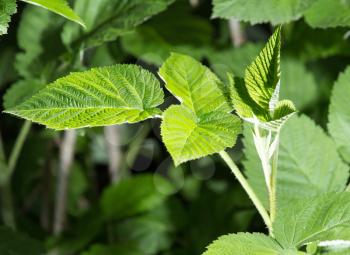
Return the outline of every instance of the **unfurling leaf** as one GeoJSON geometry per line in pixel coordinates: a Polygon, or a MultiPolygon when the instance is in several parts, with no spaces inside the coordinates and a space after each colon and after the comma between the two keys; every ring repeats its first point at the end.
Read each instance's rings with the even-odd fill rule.
{"type": "Polygon", "coordinates": [[[165,111],[161,127],[162,138],[176,165],[177,165],[189,160],[195,159],[212,154],[233,146],[240,131],[240,122],[238,118],[229,113],[232,109],[229,103],[226,90],[223,83],[207,68],[192,58],[184,55],[173,53],[163,65],[159,71],[160,75],[166,83],[166,88],[178,98],[182,104],[179,106],[172,106],[165,111]]]}
{"type": "Polygon", "coordinates": [[[153,74],[137,66],[131,65],[116,65],[114,66],[96,68],[83,72],[73,73],[65,77],[59,79],[48,85],[32,97],[16,107],[7,110],[6,112],[47,126],[56,130],[119,124],[127,122],[132,123],[136,122],[159,115],[162,112],[156,107],[163,102],[163,91],[161,90],[159,82],[153,74]]]}
{"type": "Polygon", "coordinates": [[[232,102],[237,112],[241,117],[250,122],[259,124],[259,126],[269,129],[277,129],[295,112],[295,108],[292,102],[284,100],[279,103],[280,75],[280,62],[281,28],[279,27],[271,37],[266,45],[255,60],[246,70],[244,80],[236,78],[229,77],[230,89],[232,102]]]}

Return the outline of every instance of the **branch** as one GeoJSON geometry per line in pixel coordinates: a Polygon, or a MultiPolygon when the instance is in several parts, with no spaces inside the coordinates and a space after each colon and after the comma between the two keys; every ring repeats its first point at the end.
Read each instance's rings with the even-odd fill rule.
{"type": "Polygon", "coordinates": [[[55,235],[59,235],[63,232],[65,222],[66,214],[66,207],[68,183],[70,171],[74,156],[74,152],[76,141],[76,130],[66,130],[64,134],[62,142],[60,146],[60,153],[59,170],[57,182],[56,200],[54,216],[54,226],[53,230],[55,235]]]}

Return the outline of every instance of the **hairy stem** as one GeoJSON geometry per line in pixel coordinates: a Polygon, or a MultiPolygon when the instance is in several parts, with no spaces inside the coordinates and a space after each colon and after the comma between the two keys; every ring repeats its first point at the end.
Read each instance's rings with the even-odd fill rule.
{"type": "Polygon", "coordinates": [[[268,214],[262,203],[253,190],[250,185],[236,165],[225,151],[222,151],[219,153],[222,158],[229,167],[239,182],[250,198],[260,214],[269,230],[273,227],[272,226],[269,215],[268,214]]]}
{"type": "MultiPolygon", "coordinates": [[[[277,200],[276,196],[277,188],[277,172],[278,164],[279,144],[279,133],[277,133],[275,138],[277,143],[274,154],[273,154],[271,170],[270,185],[270,194],[269,198],[270,206],[270,219],[272,223],[274,222],[276,215],[277,200]]],[[[270,234],[272,235],[272,231],[270,234]]]]}
{"type": "Polygon", "coordinates": [[[104,127],[104,134],[106,142],[108,156],[109,164],[108,169],[109,167],[109,172],[112,183],[118,182],[119,181],[121,177],[120,166],[121,161],[120,140],[119,127],[115,125],[113,126],[108,126],[104,127]]]}
{"type": "Polygon", "coordinates": [[[76,130],[68,130],[64,132],[64,136],[60,148],[60,163],[57,184],[56,200],[54,216],[54,235],[60,235],[64,229],[64,225],[66,216],[66,207],[68,183],[71,165],[74,157],[74,152],[76,140],[76,130]]]}

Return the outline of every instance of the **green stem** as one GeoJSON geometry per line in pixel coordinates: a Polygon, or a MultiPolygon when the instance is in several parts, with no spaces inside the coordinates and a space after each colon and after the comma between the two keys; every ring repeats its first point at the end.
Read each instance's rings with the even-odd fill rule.
{"type": "Polygon", "coordinates": [[[267,212],[262,203],[253,190],[250,185],[236,165],[225,151],[222,151],[219,153],[222,158],[229,167],[239,182],[250,198],[260,214],[269,230],[271,231],[272,226],[270,218],[267,212]]]}
{"type": "MultiPolygon", "coordinates": [[[[277,184],[277,172],[278,164],[279,144],[279,133],[277,133],[275,138],[277,143],[275,151],[272,160],[271,172],[270,183],[270,194],[269,198],[270,206],[270,219],[272,223],[274,222],[276,215],[277,200],[276,196],[277,184]]],[[[270,236],[271,235],[273,235],[271,230],[270,236]]]]}
{"type": "Polygon", "coordinates": [[[16,140],[15,144],[12,150],[10,155],[8,164],[6,165],[4,152],[2,145],[2,141],[0,141],[0,153],[1,165],[3,169],[1,169],[1,180],[0,185],[1,193],[2,209],[2,213],[3,221],[5,225],[13,229],[17,228],[16,227],[13,204],[13,197],[11,187],[11,178],[14,170],[17,164],[18,158],[30,129],[31,125],[31,121],[25,121],[16,140]]]}
{"type": "Polygon", "coordinates": [[[29,132],[31,127],[31,122],[27,120],[26,120],[21,129],[19,135],[18,135],[14,146],[11,152],[8,163],[8,173],[7,178],[9,178],[10,179],[17,164],[18,158],[21,151],[24,143],[29,132]]]}

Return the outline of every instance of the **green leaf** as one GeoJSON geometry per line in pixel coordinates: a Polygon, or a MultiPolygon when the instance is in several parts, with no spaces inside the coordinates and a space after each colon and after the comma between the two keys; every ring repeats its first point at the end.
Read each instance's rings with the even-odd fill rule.
{"type": "Polygon", "coordinates": [[[348,5],[342,0],[317,0],[305,13],[305,20],[311,27],[316,28],[328,28],[342,26],[350,26],[350,9],[348,5]]]}
{"type": "Polygon", "coordinates": [[[185,106],[181,105],[182,106],[171,106],[164,112],[161,127],[161,134],[164,142],[176,165],[178,165],[189,160],[200,158],[208,155],[213,154],[225,149],[225,148],[234,146],[237,136],[240,132],[240,120],[233,115],[229,113],[218,111],[202,114],[198,116],[185,106]]]}
{"type": "Polygon", "coordinates": [[[109,245],[95,244],[87,251],[82,253],[81,255],[113,255],[117,254],[130,255],[143,255],[144,253],[140,250],[135,247],[134,244],[115,244],[109,245]]]}
{"type": "Polygon", "coordinates": [[[32,96],[37,92],[44,87],[44,85],[41,81],[37,80],[23,80],[17,82],[10,87],[6,92],[3,98],[3,104],[5,109],[8,109],[14,107],[19,104],[26,100],[32,96]]]}
{"type": "Polygon", "coordinates": [[[308,243],[316,241],[339,240],[350,240],[350,193],[346,192],[341,193],[330,193],[307,199],[301,196],[298,201],[294,201],[286,204],[282,207],[278,208],[277,215],[273,228],[275,237],[279,243],[285,247],[299,247],[308,243]]]}
{"type": "Polygon", "coordinates": [[[9,26],[9,23],[11,19],[11,15],[15,13],[16,13],[17,9],[16,0],[0,0],[0,35],[6,34],[9,26]]]}
{"type": "Polygon", "coordinates": [[[350,132],[350,111],[348,103],[348,99],[350,98],[350,86],[349,82],[350,78],[350,67],[348,67],[339,77],[335,84],[334,84],[329,111],[329,120],[328,127],[329,131],[335,142],[339,151],[344,159],[348,162],[350,162],[350,146],[349,142],[350,132]]]}
{"type": "Polygon", "coordinates": [[[172,94],[180,100],[182,104],[190,109],[197,114],[207,113],[213,111],[222,111],[229,112],[231,109],[224,94],[225,89],[223,83],[206,67],[194,59],[188,56],[176,53],[172,53],[170,57],[166,61],[159,70],[159,74],[166,83],[165,86],[172,94]]]}
{"type": "Polygon", "coordinates": [[[42,7],[62,16],[81,25],[81,26],[85,27],[85,25],[83,21],[69,6],[66,0],[22,0],[22,1],[35,5],[42,7]]]}
{"type": "Polygon", "coordinates": [[[282,58],[281,67],[283,71],[281,74],[281,81],[280,96],[287,99],[291,100],[299,110],[314,103],[317,97],[318,90],[315,79],[311,72],[307,71],[304,63],[296,60],[292,58],[282,58]]]}
{"type": "Polygon", "coordinates": [[[88,71],[73,73],[54,82],[48,85],[32,97],[16,107],[7,110],[6,112],[47,126],[57,130],[87,127],[113,125],[127,122],[132,123],[136,122],[159,115],[162,112],[156,107],[163,102],[163,92],[158,81],[154,75],[143,69],[137,66],[131,65],[117,65],[113,66],[98,68],[94,68],[88,71]]]}
{"type": "Polygon", "coordinates": [[[171,52],[173,51],[189,55],[197,59],[201,59],[201,57],[205,55],[207,46],[209,45],[212,39],[213,30],[208,20],[193,14],[190,5],[185,1],[176,1],[170,8],[153,18],[144,25],[140,26],[132,33],[124,35],[121,39],[122,45],[125,50],[139,59],[159,66],[169,57],[171,52]],[[182,33],[175,33],[172,31],[182,31],[182,33]],[[179,15],[181,15],[181,19],[178,19],[179,15]]]}
{"type": "Polygon", "coordinates": [[[58,36],[62,22],[58,16],[47,10],[42,8],[38,8],[29,4],[23,11],[18,28],[17,37],[18,44],[21,50],[16,56],[15,66],[19,74],[27,79],[35,79],[44,77],[48,70],[52,66],[52,62],[57,61],[57,56],[63,48],[58,36]]]}
{"type": "Polygon", "coordinates": [[[297,254],[296,251],[291,250],[289,251],[283,249],[274,239],[263,234],[257,233],[249,234],[251,233],[240,233],[236,234],[232,234],[219,237],[217,240],[207,247],[207,251],[202,254],[205,255],[283,255],[287,255],[297,254]]]}
{"type": "Polygon", "coordinates": [[[77,0],[75,3],[74,9],[79,16],[84,20],[87,29],[83,31],[79,28],[68,23],[64,28],[63,37],[65,43],[73,48],[81,46],[86,47],[90,47],[99,45],[104,42],[116,40],[116,38],[129,32],[147,20],[154,15],[165,10],[175,0],[155,0],[151,1],[137,0],[112,1],[108,0],[77,0]]]}
{"type": "Polygon", "coordinates": [[[221,151],[227,147],[231,147],[235,144],[236,138],[240,131],[240,121],[236,117],[229,113],[232,109],[228,102],[226,89],[222,83],[209,69],[190,57],[180,54],[172,53],[160,69],[159,74],[166,83],[165,87],[181,101],[181,106],[172,106],[167,109],[163,116],[163,120],[161,126],[161,132],[163,140],[176,165],[190,160],[195,159],[221,151]]]}
{"type": "Polygon", "coordinates": [[[279,129],[286,120],[295,112],[295,108],[292,102],[288,103],[290,111],[278,111],[279,114],[273,114],[278,104],[280,85],[280,51],[281,39],[280,32],[281,28],[279,26],[271,37],[266,45],[252,64],[246,68],[244,81],[240,79],[229,77],[232,103],[238,114],[244,119],[250,122],[257,124],[262,127],[269,129],[279,129]],[[282,113],[287,115],[279,115],[282,113]]]}
{"type": "Polygon", "coordinates": [[[173,190],[174,187],[165,179],[158,175],[141,175],[128,179],[124,180],[110,187],[103,193],[101,203],[102,210],[106,218],[111,219],[118,220],[126,217],[135,215],[152,209],[162,203],[173,190]]]}
{"type": "Polygon", "coordinates": [[[308,7],[317,0],[281,0],[277,1],[273,0],[266,0],[262,1],[258,0],[252,0],[248,1],[244,0],[214,0],[213,2],[214,8],[213,13],[213,17],[219,17],[228,19],[232,17],[240,20],[249,22],[253,24],[266,22],[270,22],[275,25],[276,24],[288,23],[288,22],[299,19],[308,7]]]}
{"type": "MultiPolygon", "coordinates": [[[[336,191],[342,191],[345,189],[347,180],[349,176],[349,167],[343,163],[338,154],[334,143],[325,133],[320,127],[316,126],[314,122],[305,116],[293,116],[285,125],[281,131],[277,180],[277,203],[280,204],[290,200],[302,197],[309,197],[318,195],[324,193],[336,191]],[[325,157],[325,151],[327,152],[325,157]]],[[[251,185],[258,195],[264,202],[266,207],[268,204],[268,195],[259,158],[254,147],[251,129],[247,127],[244,130],[244,151],[246,159],[243,163],[246,170],[246,174],[251,185]]]]}
{"type": "Polygon", "coordinates": [[[33,255],[44,254],[43,245],[37,241],[32,239],[29,237],[20,233],[17,233],[6,227],[0,226],[0,255],[33,255]]]}
{"type": "Polygon", "coordinates": [[[260,43],[248,43],[238,48],[233,48],[227,49],[220,51],[211,50],[206,53],[210,63],[211,67],[218,76],[223,80],[227,79],[227,73],[231,73],[239,77],[244,77],[244,73],[247,66],[252,62],[253,62],[256,57],[260,52],[263,47],[260,43]]]}

